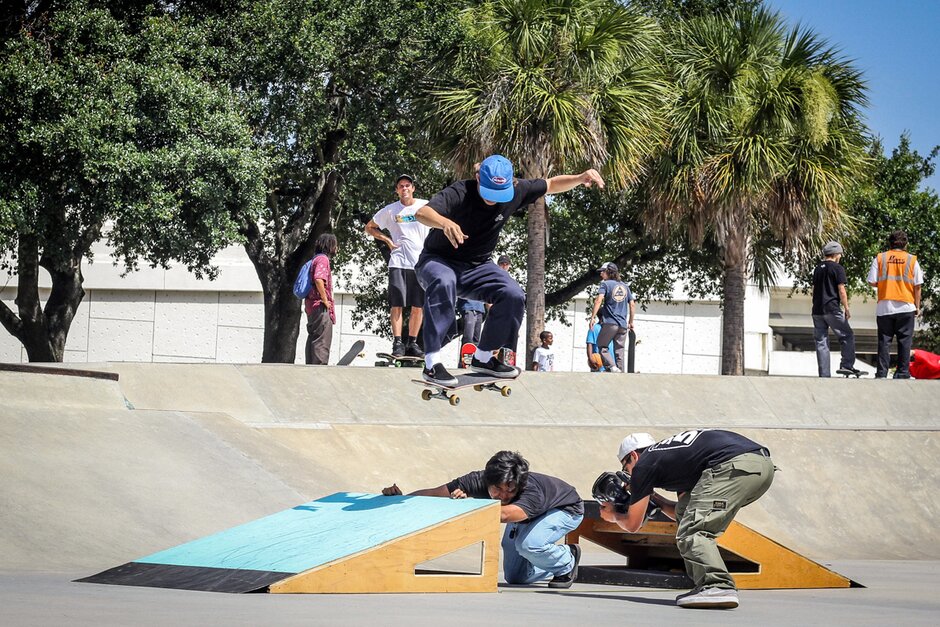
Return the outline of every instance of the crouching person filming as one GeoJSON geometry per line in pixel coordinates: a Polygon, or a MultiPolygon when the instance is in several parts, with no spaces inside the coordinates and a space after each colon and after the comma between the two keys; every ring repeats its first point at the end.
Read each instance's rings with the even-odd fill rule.
{"type": "Polygon", "coordinates": [[[739,509],[757,500],[767,491],[772,483],[775,469],[768,449],[739,434],[722,430],[698,429],[684,432],[657,442],[647,433],[632,433],[621,442],[618,455],[627,478],[629,497],[620,512],[613,502],[601,502],[601,517],[632,533],[638,531],[645,519],[651,496],[664,513],[678,521],[676,540],[688,574],[695,586],[690,592],[677,596],[677,606],[689,608],[733,608],[739,606],[735,584],[720,555],[716,540],[728,527],[739,509]],[[675,504],[652,492],[656,488],[676,492],[679,498],[675,504]]]}
{"type": "MultiPolygon", "coordinates": [[[[550,588],[569,588],[576,579],[581,548],[576,544],[558,545],[557,541],[578,527],[583,517],[583,503],[575,488],[558,478],[529,471],[529,464],[518,452],[500,451],[489,460],[482,471],[473,471],[438,487],[418,490],[409,494],[415,496],[432,496],[456,498],[479,498],[500,500],[501,506],[500,519],[506,526],[501,544],[505,582],[511,584],[529,584],[548,579],[550,588]]],[[[390,496],[403,494],[396,484],[382,490],[383,495],[390,496]]]]}

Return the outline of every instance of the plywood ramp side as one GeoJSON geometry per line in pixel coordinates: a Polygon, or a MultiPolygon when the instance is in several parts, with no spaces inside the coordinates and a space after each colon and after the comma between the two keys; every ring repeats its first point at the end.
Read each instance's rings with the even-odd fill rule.
{"type": "Polygon", "coordinates": [[[271,593],[341,593],[468,592],[496,592],[500,536],[500,507],[497,502],[481,509],[465,514],[359,553],[295,575],[270,586],[271,593]],[[457,575],[450,574],[432,575],[415,575],[415,568],[422,563],[480,542],[483,543],[481,574],[457,575]]]}
{"type": "Polygon", "coordinates": [[[807,558],[740,523],[733,522],[718,541],[719,546],[759,565],[759,573],[732,573],[737,587],[741,589],[845,588],[853,586],[851,580],[807,558]]]}

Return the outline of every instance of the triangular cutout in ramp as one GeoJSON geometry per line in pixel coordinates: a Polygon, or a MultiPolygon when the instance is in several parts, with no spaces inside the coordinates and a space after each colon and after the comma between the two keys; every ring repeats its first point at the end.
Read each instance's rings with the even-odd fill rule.
{"type": "Polygon", "coordinates": [[[496,592],[499,538],[499,502],[485,500],[337,493],[137,560],[78,581],[87,582],[228,592],[248,592],[267,589],[272,592],[496,592]],[[478,575],[417,575],[415,569],[418,564],[477,543],[483,543],[482,566],[478,575]]]}
{"type": "MultiPolygon", "coordinates": [[[[627,558],[626,567],[595,567],[585,564],[580,567],[578,581],[584,583],[602,583],[669,588],[691,588],[690,580],[686,577],[682,560],[675,543],[676,523],[669,521],[649,521],[636,533],[631,534],[624,531],[617,525],[600,519],[598,505],[593,501],[585,501],[585,517],[578,529],[568,535],[567,542],[578,542],[582,537],[627,558]]],[[[786,589],[859,587],[857,583],[805,557],[734,520],[718,541],[722,556],[739,589],[786,589]]]]}
{"type": "Polygon", "coordinates": [[[418,575],[455,574],[468,575],[482,575],[485,554],[483,542],[478,542],[441,556],[436,557],[416,565],[414,572],[418,575]]]}

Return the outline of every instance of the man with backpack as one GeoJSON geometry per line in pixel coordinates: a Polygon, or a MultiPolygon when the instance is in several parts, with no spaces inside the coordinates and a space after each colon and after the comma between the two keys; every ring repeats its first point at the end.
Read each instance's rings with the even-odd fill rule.
{"type": "Polygon", "coordinates": [[[295,296],[304,300],[304,310],[307,317],[308,338],[305,347],[305,363],[309,365],[324,365],[328,363],[332,339],[332,330],[336,320],[330,259],[336,254],[338,246],[337,239],[332,233],[323,233],[316,240],[314,257],[303,266],[294,283],[293,291],[295,296]]]}

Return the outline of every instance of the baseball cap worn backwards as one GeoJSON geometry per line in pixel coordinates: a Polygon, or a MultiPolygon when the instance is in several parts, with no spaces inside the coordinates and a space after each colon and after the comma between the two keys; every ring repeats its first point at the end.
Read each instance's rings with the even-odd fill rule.
{"type": "Polygon", "coordinates": [[[601,271],[612,272],[617,272],[619,271],[618,267],[615,263],[611,262],[606,262],[597,270],[601,271]]]}
{"type": "Polygon", "coordinates": [[[618,461],[622,461],[630,453],[638,449],[645,448],[652,445],[656,442],[650,434],[641,432],[631,434],[624,438],[619,446],[618,455],[618,461]]]}
{"type": "Polygon", "coordinates": [[[479,192],[482,198],[489,201],[498,203],[511,201],[514,196],[514,181],[513,167],[510,161],[501,155],[491,155],[482,162],[479,171],[479,192]]]}

